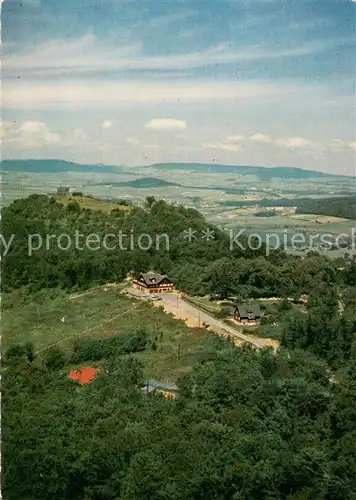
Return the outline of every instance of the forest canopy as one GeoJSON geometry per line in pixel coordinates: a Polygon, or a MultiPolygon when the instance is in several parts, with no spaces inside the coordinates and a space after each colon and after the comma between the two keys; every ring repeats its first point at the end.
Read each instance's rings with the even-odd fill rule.
{"type": "MultiPolygon", "coordinates": [[[[124,325],[118,320],[110,335],[76,339],[64,348],[60,343],[40,350],[36,344],[36,328],[26,330],[25,342],[10,345],[3,354],[2,387],[3,495],[5,500],[262,500],[355,500],[356,493],[356,259],[340,269],[326,257],[311,253],[302,258],[289,256],[280,251],[230,249],[228,235],[206,222],[198,211],[168,204],[152,197],[147,198],[145,207],[117,208],[108,213],[81,208],[75,201],[65,206],[46,196],[34,195],[25,200],[18,200],[2,211],[3,234],[6,241],[14,238],[4,259],[3,274],[4,314],[11,314],[14,307],[33,301],[38,314],[42,303],[78,290],[83,290],[150,269],[169,274],[179,289],[194,294],[245,299],[278,298],[280,305],[262,327],[279,330],[280,349],[256,349],[246,345],[238,346],[231,340],[179,324],[188,336],[197,335],[200,345],[190,344],[186,354],[191,364],[176,372],[176,357],[170,356],[171,376],[180,389],[174,399],[156,392],[148,394],[143,391],[149,356],[161,364],[164,344],[177,336],[176,320],[171,318],[164,337],[153,306],[145,304],[144,317],[145,327],[138,326],[130,317],[124,325]],[[151,234],[170,232],[170,249],[129,250],[40,248],[28,255],[28,234],[71,234],[78,230],[85,235],[125,232],[129,234],[132,229],[151,234]],[[68,377],[68,372],[88,365],[97,367],[97,375],[92,382],[82,386],[68,377]],[[188,244],[182,236],[188,227],[197,232],[214,231],[215,238],[208,241],[198,237],[188,244]],[[308,296],[306,304],[297,308],[291,306],[303,293],[308,296]]],[[[90,308],[85,296],[82,305],[76,303],[78,319],[87,317],[79,307],[90,308]]]]}
{"type": "Polygon", "coordinates": [[[323,256],[312,254],[303,259],[286,255],[282,250],[270,251],[268,256],[264,244],[253,249],[242,234],[238,244],[231,245],[229,234],[208,223],[197,210],[169,204],[153,197],[147,197],[145,207],[134,206],[127,210],[113,209],[109,214],[98,210],[82,209],[74,199],[66,206],[45,195],[32,195],[28,198],[19,200],[4,208],[2,216],[2,232],[4,240],[11,243],[3,263],[2,288],[6,293],[24,286],[33,291],[45,288],[77,289],[111,281],[121,281],[129,272],[138,273],[153,269],[169,275],[176,283],[178,288],[192,294],[218,293],[223,297],[230,295],[239,295],[247,297],[286,296],[307,293],[318,283],[334,284],[340,279],[338,271],[333,262],[323,256]],[[100,245],[106,235],[121,235],[127,235],[124,239],[125,248],[118,246],[113,249],[100,245]],[[91,238],[91,244],[79,248],[73,244],[68,246],[67,242],[73,242],[79,233],[83,239],[91,238]],[[145,235],[145,242],[151,238],[153,244],[145,251],[136,244],[140,235],[145,235]],[[188,242],[187,231],[194,236],[188,242]],[[213,238],[204,238],[204,234],[213,234],[213,238]],[[34,248],[29,250],[29,237],[34,248]],[[99,243],[97,248],[94,244],[94,236],[99,243]],[[169,247],[166,243],[165,234],[169,239],[169,247]]]}

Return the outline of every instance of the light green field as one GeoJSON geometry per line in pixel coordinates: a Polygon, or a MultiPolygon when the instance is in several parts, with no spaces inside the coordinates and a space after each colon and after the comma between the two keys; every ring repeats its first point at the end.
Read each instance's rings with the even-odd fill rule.
{"type": "Polygon", "coordinates": [[[228,201],[241,201],[247,199],[255,199],[280,197],[294,199],[307,196],[312,198],[356,192],[356,184],[348,178],[336,177],[312,179],[261,179],[252,175],[237,175],[222,172],[214,173],[208,172],[204,173],[188,170],[174,170],[168,171],[156,169],[152,167],[128,167],[119,173],[100,173],[88,172],[83,180],[83,173],[79,172],[42,173],[24,172],[10,172],[6,171],[2,173],[2,207],[17,198],[27,196],[32,193],[55,193],[59,186],[68,186],[75,190],[98,197],[110,199],[128,199],[135,201],[142,202],[146,196],[153,195],[157,198],[190,205],[190,197],[200,197],[200,202],[194,203],[195,207],[204,212],[205,206],[214,207],[221,210],[221,202],[228,201]],[[167,186],[150,189],[139,189],[127,186],[114,186],[115,182],[131,181],[146,176],[151,176],[183,186],[167,186]],[[225,192],[225,188],[243,190],[239,193],[225,192]]]}
{"type": "Polygon", "coordinates": [[[3,296],[2,331],[4,352],[11,344],[29,341],[33,342],[40,359],[49,347],[56,346],[69,351],[76,339],[93,338],[97,339],[133,331],[140,327],[147,328],[152,339],[158,334],[157,351],[148,350],[134,355],[143,362],[146,376],[173,381],[191,369],[195,362],[197,354],[207,333],[205,329],[190,329],[181,321],[175,319],[160,309],[142,301],[136,301],[120,294],[119,287],[99,287],[72,298],[68,296],[63,298],[49,299],[41,303],[19,304],[16,300],[14,307],[8,308],[11,297],[3,296]]]}
{"type": "MultiPolygon", "coordinates": [[[[292,210],[281,211],[278,215],[271,217],[258,217],[254,216],[255,209],[250,207],[246,208],[229,209],[217,212],[211,211],[208,215],[206,214],[207,219],[220,227],[236,232],[243,230],[245,235],[252,233],[257,233],[264,241],[269,234],[272,238],[272,242],[274,237],[278,237],[284,246],[285,236],[288,242],[290,242],[293,235],[298,234],[305,236],[306,247],[310,246],[313,235],[329,235],[335,238],[339,235],[349,236],[352,237],[356,230],[356,224],[355,220],[312,214],[300,214],[296,215],[292,210]]],[[[341,248],[326,251],[325,254],[331,258],[342,258],[346,249],[341,248]]],[[[299,255],[298,251],[289,247],[290,243],[287,244],[287,250],[299,255]]],[[[303,251],[300,255],[304,255],[303,251]]]]}
{"type": "MultiPolygon", "coordinates": [[[[117,200],[127,199],[136,204],[143,205],[146,196],[151,196],[198,209],[208,221],[224,229],[236,231],[244,229],[250,232],[257,232],[264,239],[266,234],[278,234],[287,231],[290,236],[296,233],[317,234],[327,233],[336,236],[340,234],[351,234],[355,226],[355,221],[310,214],[295,215],[293,207],[284,207],[275,217],[255,217],[253,213],[263,210],[255,207],[230,207],[222,205],[227,201],[239,201],[256,198],[275,198],[275,195],[296,200],[301,197],[317,198],[323,196],[336,196],[346,192],[356,192],[356,184],[348,178],[336,177],[313,179],[274,179],[263,180],[253,176],[236,176],[230,173],[205,173],[182,170],[162,171],[153,167],[129,167],[120,173],[88,173],[84,181],[81,172],[65,172],[58,174],[40,174],[25,172],[4,172],[2,176],[3,185],[1,203],[3,207],[16,198],[27,196],[32,193],[55,193],[58,186],[67,186],[95,197],[117,200]],[[141,189],[125,186],[116,186],[109,184],[143,177],[150,176],[183,185],[161,187],[150,189],[141,189]],[[241,189],[244,194],[235,194],[223,191],[226,189],[241,189]],[[210,189],[218,185],[219,189],[210,189]]],[[[109,203],[85,196],[76,198],[81,207],[108,212],[114,208],[129,210],[126,206],[109,203]]],[[[343,250],[327,252],[330,257],[343,257],[343,250]]],[[[69,203],[69,197],[56,198],[62,203],[69,203]]]]}
{"type": "Polygon", "coordinates": [[[94,210],[98,210],[106,212],[109,212],[114,209],[119,209],[125,211],[131,210],[129,206],[121,205],[116,204],[118,203],[113,203],[107,202],[97,199],[85,196],[75,196],[72,195],[68,196],[56,196],[55,198],[57,202],[66,205],[74,200],[78,202],[81,208],[84,208],[94,210]]]}

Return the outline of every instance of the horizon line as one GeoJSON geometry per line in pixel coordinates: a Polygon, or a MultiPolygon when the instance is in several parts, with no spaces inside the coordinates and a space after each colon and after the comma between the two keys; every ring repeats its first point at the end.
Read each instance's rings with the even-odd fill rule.
{"type": "Polygon", "coordinates": [[[288,168],[301,171],[309,172],[313,172],[327,176],[342,177],[356,178],[356,172],[352,175],[326,172],[322,170],[315,170],[311,168],[306,168],[287,165],[252,165],[229,163],[202,162],[186,161],[181,162],[177,161],[155,162],[155,163],[131,165],[123,164],[115,164],[96,162],[92,163],[82,162],[60,158],[1,158],[0,165],[5,161],[12,162],[16,162],[37,161],[41,162],[50,161],[60,161],[77,165],[102,166],[116,168],[138,168],[153,167],[157,165],[200,165],[228,167],[264,168],[269,169],[288,168]]]}

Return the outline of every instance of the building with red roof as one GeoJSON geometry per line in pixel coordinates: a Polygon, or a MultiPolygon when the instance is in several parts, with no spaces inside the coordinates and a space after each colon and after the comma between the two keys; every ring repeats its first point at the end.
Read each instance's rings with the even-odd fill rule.
{"type": "Polygon", "coordinates": [[[86,384],[90,382],[95,378],[97,373],[97,369],[93,367],[84,367],[80,370],[71,370],[68,375],[68,377],[80,383],[81,385],[86,384]]]}

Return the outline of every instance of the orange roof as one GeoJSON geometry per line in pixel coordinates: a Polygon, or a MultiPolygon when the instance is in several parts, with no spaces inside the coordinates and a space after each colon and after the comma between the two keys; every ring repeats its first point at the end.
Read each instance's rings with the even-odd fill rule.
{"type": "Polygon", "coordinates": [[[84,367],[80,370],[71,370],[68,375],[68,377],[79,382],[81,384],[85,384],[90,382],[95,378],[97,371],[97,369],[92,367],[84,367]]]}

